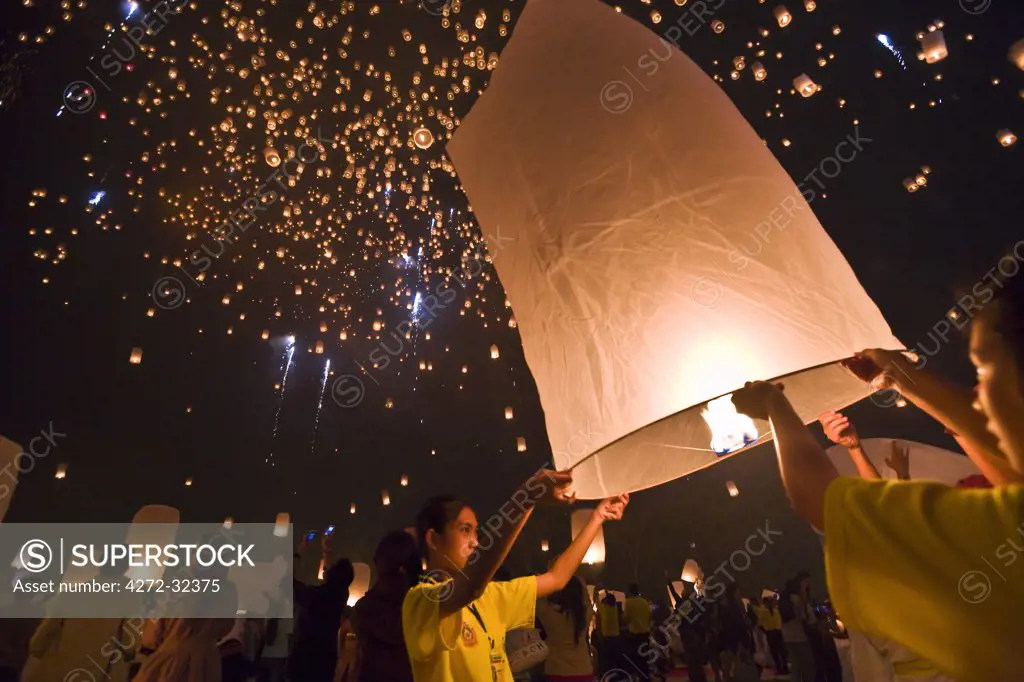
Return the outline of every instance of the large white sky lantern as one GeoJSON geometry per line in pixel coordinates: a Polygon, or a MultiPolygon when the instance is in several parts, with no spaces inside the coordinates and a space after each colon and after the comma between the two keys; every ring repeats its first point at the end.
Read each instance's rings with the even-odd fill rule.
{"type": "MultiPolygon", "coordinates": [[[[869,389],[837,364],[863,347],[903,348],[792,181],[719,87],[688,58],[652,32],[596,0],[530,0],[488,86],[447,147],[489,243],[497,272],[508,294],[543,407],[556,467],[574,470],[574,487],[581,498],[593,499],[654,486],[717,462],[710,430],[702,416],[710,400],[733,393],[748,380],[784,378],[788,395],[805,422],[867,396],[869,389]]],[[[729,437],[744,447],[746,424],[734,419],[729,437]]],[[[754,424],[764,440],[767,424],[754,424]]],[[[843,154],[857,153],[852,141],[843,154]]]]}
{"type": "MultiPolygon", "coordinates": [[[[600,528],[596,537],[584,556],[583,563],[589,565],[594,565],[604,563],[606,556],[606,552],[603,528],[600,528]]],[[[571,528],[573,540],[582,531],[589,521],[593,513],[593,509],[578,509],[573,512],[571,518],[571,528]]]]}

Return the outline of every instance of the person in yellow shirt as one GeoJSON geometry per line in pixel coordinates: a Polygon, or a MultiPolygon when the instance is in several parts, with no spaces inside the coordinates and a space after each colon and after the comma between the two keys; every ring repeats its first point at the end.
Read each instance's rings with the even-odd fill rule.
{"type": "Polygon", "coordinates": [[[610,591],[605,590],[601,596],[598,606],[599,653],[600,671],[603,676],[613,669],[621,668],[623,648],[621,639],[621,610],[614,594],[610,591]]]}
{"type": "Polygon", "coordinates": [[[628,595],[624,604],[624,619],[628,635],[625,644],[625,655],[636,670],[646,670],[648,666],[647,658],[641,654],[647,649],[643,646],[650,638],[652,618],[652,611],[650,602],[640,594],[638,585],[634,583],[628,586],[628,595]]]}
{"type": "MultiPolygon", "coordinates": [[[[947,675],[962,681],[1003,682],[1020,679],[1024,668],[1024,649],[1019,644],[1019,604],[1024,603],[1024,522],[1024,486],[1014,482],[989,489],[962,489],[931,482],[865,480],[839,476],[831,462],[778,385],[754,381],[732,395],[739,412],[771,422],[782,480],[795,511],[825,534],[827,580],[836,610],[847,626],[873,636],[891,638],[947,675]]],[[[977,397],[932,375],[899,351],[865,350],[845,365],[853,374],[877,387],[896,389],[959,436],[968,447],[1014,481],[1024,473],[1024,300],[1024,277],[993,276],[978,283],[958,303],[971,323],[970,356],[978,374],[977,397]]],[[[1000,261],[1000,274],[1007,260],[1019,271],[1017,252],[1000,261]]]]}
{"type": "Polygon", "coordinates": [[[771,596],[766,596],[761,599],[762,605],[754,605],[754,611],[758,621],[758,626],[764,633],[777,675],[788,674],[787,658],[781,630],[782,626],[781,615],[776,606],[775,598],[771,596]]]}
{"type": "Polygon", "coordinates": [[[536,601],[562,589],[574,575],[604,521],[621,518],[629,497],[624,495],[602,501],[594,511],[589,522],[546,573],[501,583],[491,581],[538,502],[573,502],[571,474],[545,471],[530,479],[487,523],[484,543],[478,535],[477,517],[469,506],[451,495],[428,500],[417,516],[417,537],[426,561],[426,574],[422,582],[407,592],[402,607],[403,634],[415,682],[512,682],[512,675],[505,652],[506,631],[534,626],[536,601]]]}

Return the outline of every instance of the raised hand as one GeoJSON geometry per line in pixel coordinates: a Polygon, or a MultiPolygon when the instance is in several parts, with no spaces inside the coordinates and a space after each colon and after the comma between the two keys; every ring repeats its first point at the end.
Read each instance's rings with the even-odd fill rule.
{"type": "Polygon", "coordinates": [[[886,465],[895,472],[899,480],[909,480],[909,447],[901,444],[895,440],[892,443],[892,449],[891,453],[885,460],[886,465]]]}
{"type": "Polygon", "coordinates": [[[541,505],[570,504],[576,502],[575,494],[572,488],[572,472],[559,472],[552,470],[543,470],[532,477],[525,483],[524,488],[536,504],[541,505]]]}
{"type": "Polygon", "coordinates": [[[831,441],[848,449],[856,448],[860,446],[860,439],[855,427],[846,416],[837,412],[831,411],[825,413],[819,418],[819,422],[822,426],[825,434],[831,441]]]}
{"type": "Polygon", "coordinates": [[[755,419],[768,420],[768,399],[775,395],[780,395],[784,387],[780,384],[774,384],[762,381],[747,382],[744,387],[732,394],[732,401],[737,411],[755,419]]]}
{"type": "Polygon", "coordinates": [[[610,520],[621,520],[625,509],[629,502],[629,493],[605,499],[601,501],[594,511],[594,517],[600,519],[602,522],[610,520]]]}

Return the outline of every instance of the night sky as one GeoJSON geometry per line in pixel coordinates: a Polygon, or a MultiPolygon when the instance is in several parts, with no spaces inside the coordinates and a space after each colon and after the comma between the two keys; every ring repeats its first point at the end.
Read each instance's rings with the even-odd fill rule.
{"type": "MultiPolygon", "coordinates": [[[[223,169],[202,176],[184,152],[168,164],[194,166],[189,172],[164,171],[142,186],[147,196],[136,202],[127,193],[146,166],[138,157],[162,139],[187,140],[192,127],[209,137],[225,114],[201,95],[227,78],[222,69],[208,82],[190,81],[191,100],[166,104],[167,118],[147,117],[130,127],[140,89],[169,69],[157,59],[135,58],[133,71],[118,74],[88,114],[56,116],[68,83],[88,76],[87,59],[102,52],[105,22],[117,25],[127,12],[121,3],[93,0],[65,23],[56,6],[5,9],[5,50],[53,25],[55,33],[18,60],[27,65],[15,100],[5,93],[0,116],[4,161],[0,317],[5,332],[0,374],[6,389],[0,412],[0,433],[23,444],[50,424],[67,437],[20,482],[7,521],[124,521],[144,503],[176,505],[185,521],[270,521],[283,510],[303,529],[338,524],[337,551],[365,562],[385,531],[409,525],[423,499],[449,490],[461,494],[485,517],[550,456],[539,402],[498,279],[489,265],[395,357],[392,366],[366,375],[359,368],[379,345],[369,324],[379,318],[389,330],[408,317],[410,281],[385,225],[367,214],[348,222],[346,231],[366,227],[376,241],[364,262],[358,238],[338,246],[342,261],[331,269],[310,242],[293,244],[263,223],[244,238],[269,252],[288,242],[293,267],[317,262],[320,289],[335,287],[348,307],[322,334],[311,283],[295,296],[296,273],[271,263],[257,271],[252,254],[237,262],[218,261],[203,286],[187,281],[188,303],[148,318],[154,282],[174,271],[158,258],[184,258],[192,249],[155,188],[194,194],[199,184],[216,186],[223,169]],[[332,382],[349,373],[364,377],[361,404],[346,409],[331,398],[332,382]],[[284,401],[274,384],[281,381],[283,337],[298,337],[284,401]],[[326,358],[333,363],[315,439],[313,433],[326,358]],[[58,265],[32,255],[44,248],[51,258],[64,243],[67,255],[58,265]],[[94,220],[105,209],[122,229],[101,229],[94,220]],[[108,192],[93,214],[82,210],[96,191],[108,192]],[[246,289],[225,306],[221,297],[244,279],[246,289]],[[145,351],[140,365],[128,363],[133,346],[145,351]],[[64,481],[53,478],[59,463],[69,465],[64,481]],[[420,357],[432,362],[433,371],[418,371],[420,357]],[[526,438],[527,452],[516,452],[516,437],[526,438]],[[37,187],[48,195],[28,206],[37,187]],[[310,351],[323,338],[325,354],[310,351]]],[[[775,4],[728,0],[713,15],[727,26],[721,35],[704,26],[678,46],[719,82],[797,183],[856,128],[872,142],[820,191],[811,206],[897,334],[909,347],[923,342],[953,304],[956,285],[978,281],[1019,237],[1024,200],[1020,144],[1004,149],[995,137],[1002,128],[1024,135],[1024,73],[1006,59],[1010,44],[1024,36],[1024,8],[1010,0],[820,1],[812,14],[798,0],[788,0],[793,24],[781,30],[771,15],[775,4]],[[917,60],[917,33],[941,19],[950,56],[932,66],[917,60]],[[805,72],[824,88],[808,100],[790,93],[792,77],[805,72]],[[909,194],[903,183],[930,166],[926,187],[909,194]],[[884,32],[902,52],[906,70],[874,36],[884,32]],[[758,84],[750,74],[753,61],[765,63],[769,78],[758,84]],[[737,55],[747,58],[739,80],[729,78],[737,55]]],[[[770,446],[757,448],[690,477],[635,495],[626,520],[607,529],[609,559],[602,578],[621,586],[637,574],[648,588],[691,555],[708,571],[767,521],[786,538],[751,569],[750,586],[775,585],[804,564],[821,571],[814,535],[788,510],[770,446]],[[735,480],[742,494],[729,498],[726,481],[735,480]]],[[[431,14],[412,3],[382,2],[378,17],[362,2],[342,21],[372,35],[352,43],[350,60],[374,61],[407,90],[412,71],[430,72],[414,51],[421,42],[438,54],[458,55],[465,46],[431,14]]],[[[865,401],[849,410],[864,437],[899,437],[954,448],[941,429],[913,407],[883,409],[865,401]]],[[[455,211],[434,267],[456,268],[479,239],[455,180],[434,178],[429,194],[435,207],[455,211]]],[[[221,3],[206,11],[186,11],[152,39],[158,57],[177,53],[184,73],[190,35],[230,37],[220,26],[221,3]]],[[[515,571],[540,570],[541,538],[557,550],[569,541],[568,513],[546,512],[530,523],[509,563],[515,571]]],[[[481,7],[489,18],[477,41],[489,55],[505,44],[496,27],[508,7],[510,33],[524,3],[464,0],[459,18],[468,25],[481,7]]],[[[660,33],[691,9],[667,0],[620,0],[623,11],[660,33]]],[[[304,8],[283,2],[268,12],[267,25],[277,40],[320,34],[333,54],[343,31],[295,32],[291,27],[304,8]]],[[[955,333],[930,366],[970,382],[964,340],[955,333]]],[[[382,78],[365,85],[356,72],[350,92],[322,91],[320,98],[356,103],[373,86],[375,109],[382,78]]],[[[266,177],[261,132],[241,131],[238,144],[257,156],[253,173],[266,177]]],[[[422,214],[406,210],[398,220],[412,242],[432,234],[422,214]]],[[[470,68],[474,88],[451,102],[453,116],[464,116],[488,72],[470,68]]],[[[435,117],[427,124],[438,139],[422,158],[442,159],[444,130],[435,117]]],[[[340,175],[346,160],[333,154],[325,165],[340,175]]],[[[374,204],[364,196],[339,200],[374,204]]],[[[321,120],[324,129],[345,118],[321,120]]]]}

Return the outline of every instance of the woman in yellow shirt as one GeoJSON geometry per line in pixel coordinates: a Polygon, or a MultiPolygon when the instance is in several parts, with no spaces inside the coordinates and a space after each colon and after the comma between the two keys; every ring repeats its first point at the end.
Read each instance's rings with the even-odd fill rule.
{"type": "Polygon", "coordinates": [[[511,682],[512,678],[505,652],[506,631],[533,626],[537,598],[544,598],[563,588],[575,573],[605,520],[620,519],[628,502],[628,494],[601,501],[587,525],[544,574],[500,583],[491,581],[539,501],[572,502],[571,474],[545,471],[530,479],[485,525],[485,538],[479,537],[477,519],[472,509],[452,495],[428,500],[417,517],[417,536],[428,568],[423,582],[406,593],[402,613],[403,632],[415,682],[511,682]]]}
{"type": "MultiPolygon", "coordinates": [[[[1024,602],[1024,564],[1017,547],[1024,547],[1024,486],[1014,482],[989,489],[960,489],[930,482],[874,481],[841,477],[778,386],[757,381],[732,395],[738,410],[754,418],[767,419],[773,431],[782,480],[796,512],[825,533],[828,589],[847,626],[875,636],[893,638],[946,674],[963,681],[1003,682],[1022,679],[1024,649],[1019,644],[1019,605],[1024,602]]],[[[922,370],[898,351],[866,350],[847,365],[853,374],[876,385],[895,387],[963,440],[975,455],[986,459],[1009,480],[1019,480],[1024,466],[1024,290],[1024,277],[1004,276],[991,285],[986,278],[957,302],[971,320],[970,356],[978,375],[977,398],[922,370]]],[[[1019,271],[1017,253],[1000,261],[1000,271],[1009,258],[1019,271]]]]}

